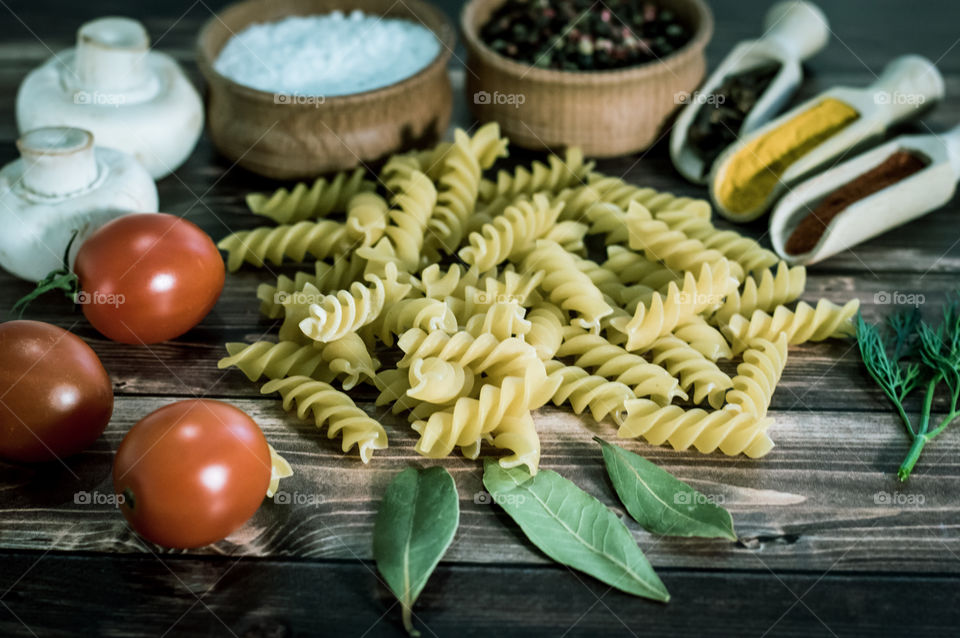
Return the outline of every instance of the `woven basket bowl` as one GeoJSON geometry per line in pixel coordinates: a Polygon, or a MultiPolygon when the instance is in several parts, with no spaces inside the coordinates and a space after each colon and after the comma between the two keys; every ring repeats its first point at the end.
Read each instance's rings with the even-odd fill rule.
{"type": "Polygon", "coordinates": [[[446,68],[455,42],[454,28],[441,12],[422,0],[293,0],[247,0],[228,7],[206,22],[200,33],[197,46],[198,65],[207,82],[207,119],[212,142],[225,157],[258,174],[277,179],[309,178],[324,173],[351,168],[412,147],[430,145],[442,136],[451,120],[452,90],[446,68]],[[337,9],[347,12],[358,8],[365,13],[412,20],[432,30],[441,42],[440,53],[425,69],[406,79],[386,87],[352,95],[326,98],[321,102],[289,99],[239,84],[215,71],[212,65],[230,37],[251,24],[276,21],[289,16],[325,14],[337,9]]]}
{"type": "Polygon", "coordinates": [[[493,51],[479,37],[479,30],[504,0],[471,0],[461,12],[461,25],[468,54],[466,79],[467,101],[475,117],[482,122],[497,121],[513,143],[532,149],[555,149],[577,145],[590,157],[610,157],[637,152],[652,145],[668,117],[701,82],[705,72],[704,49],[713,32],[713,16],[702,0],[661,0],[660,5],[673,11],[693,32],[692,39],[685,46],[659,61],[625,69],[587,72],[570,72],[537,68],[511,60],[493,51]]]}

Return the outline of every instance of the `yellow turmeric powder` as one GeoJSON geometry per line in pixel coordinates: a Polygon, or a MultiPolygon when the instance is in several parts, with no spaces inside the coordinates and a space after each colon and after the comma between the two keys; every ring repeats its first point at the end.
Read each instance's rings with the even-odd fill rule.
{"type": "Polygon", "coordinates": [[[745,214],[757,211],[775,188],[780,178],[792,164],[824,141],[844,128],[859,117],[859,113],[845,102],[832,98],[827,98],[813,107],[801,113],[780,126],[760,136],[740,149],[729,161],[721,182],[716,188],[716,195],[720,204],[732,214],[745,214]]]}

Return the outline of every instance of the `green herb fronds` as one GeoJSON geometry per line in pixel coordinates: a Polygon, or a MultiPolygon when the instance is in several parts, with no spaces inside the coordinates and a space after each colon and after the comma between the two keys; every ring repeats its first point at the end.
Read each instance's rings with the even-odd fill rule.
{"type": "Polygon", "coordinates": [[[942,322],[935,328],[923,321],[918,309],[896,312],[887,319],[887,330],[882,330],[858,316],[858,342],[863,362],[869,374],[894,405],[913,441],[907,456],[898,470],[898,476],[903,482],[909,477],[926,443],[939,434],[960,415],[960,294],[949,295],[943,311],[942,322]],[[908,396],[925,380],[926,386],[919,422],[915,427],[906,411],[904,404],[908,396]],[[945,385],[949,396],[946,415],[931,429],[932,408],[937,389],[945,385]]]}

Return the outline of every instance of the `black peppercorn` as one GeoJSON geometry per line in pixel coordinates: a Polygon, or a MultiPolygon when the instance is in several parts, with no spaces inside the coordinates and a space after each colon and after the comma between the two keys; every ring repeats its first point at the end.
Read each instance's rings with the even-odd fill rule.
{"type": "Polygon", "coordinates": [[[480,30],[481,39],[500,54],[538,67],[568,70],[604,70],[638,65],[662,58],[686,44],[691,36],[690,30],[670,10],[660,10],[656,3],[637,0],[607,0],[600,5],[593,0],[513,0],[500,6],[480,30]]]}

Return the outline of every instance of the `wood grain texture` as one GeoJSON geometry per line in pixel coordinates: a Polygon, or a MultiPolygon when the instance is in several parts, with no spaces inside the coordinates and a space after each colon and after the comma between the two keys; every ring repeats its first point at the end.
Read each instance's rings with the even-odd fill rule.
{"type": "MultiPolygon", "coordinates": [[[[740,573],[733,588],[728,573],[715,571],[661,570],[662,579],[674,597],[668,605],[633,598],[559,567],[499,566],[442,563],[418,600],[414,620],[425,636],[520,637],[533,635],[587,637],[647,636],[657,638],[684,636],[827,636],[866,637],[896,635],[937,638],[954,634],[960,611],[949,603],[957,579],[930,576],[870,574],[867,588],[864,578],[840,574],[779,572],[774,575],[762,567],[740,573]],[[933,602],[941,606],[942,614],[922,619],[904,610],[928,608],[933,602]],[[550,595],[532,598],[548,582],[550,595]]],[[[295,636],[398,636],[399,609],[369,562],[245,561],[227,557],[211,560],[142,556],[73,556],[61,558],[37,553],[0,553],[0,561],[11,570],[0,574],[0,587],[7,589],[16,575],[27,572],[0,606],[0,634],[7,636],[38,636],[241,636],[245,638],[291,638],[295,636]],[[98,587],[78,587],[72,597],[81,608],[104,611],[79,615],[61,604],[37,605],[36,600],[53,600],[61,595],[57,582],[85,583],[95,579],[98,587]]]]}
{"type": "MultiPolygon", "coordinates": [[[[181,617],[169,635],[361,635],[396,634],[398,611],[369,568],[370,534],[376,505],[389,479],[403,466],[442,464],[454,474],[461,497],[461,528],[452,548],[421,600],[418,613],[436,635],[561,635],[755,635],[950,635],[959,620],[953,601],[960,564],[960,429],[949,430],[929,446],[908,485],[899,484],[892,473],[907,449],[907,437],[862,369],[852,341],[791,347],[789,362],[772,404],[774,451],[761,461],[676,451],[631,441],[624,444],[720,500],[732,511],[740,542],[656,538],[627,523],[675,598],[667,607],[632,599],[548,563],[498,508],[482,503],[479,463],[457,458],[430,462],[413,452],[414,436],[402,420],[384,417],[392,444],[366,467],[311,425],[287,415],[239,372],[216,369],[226,341],[254,341],[276,328],[258,315],[254,290],[282,269],[233,273],[215,310],[200,326],[176,341],[147,348],[124,347],[101,338],[64,298],[43,299],[28,314],[72,330],[92,344],[112,376],[118,398],[115,418],[97,446],[62,465],[26,468],[0,463],[0,635],[29,635],[18,616],[39,635],[160,635],[181,617]],[[110,494],[111,454],[132,422],[173,399],[196,396],[224,397],[252,414],[297,473],[282,485],[290,503],[267,501],[254,518],[226,542],[188,553],[161,552],[137,539],[105,497],[110,494]],[[85,491],[92,503],[74,502],[85,491]]],[[[836,84],[866,86],[892,56],[913,51],[937,61],[948,84],[946,103],[903,131],[945,130],[956,123],[960,109],[960,49],[955,47],[957,8],[944,0],[909,7],[893,0],[858,0],[825,6],[835,35],[826,50],[807,64],[809,76],[797,100],[836,84]]],[[[956,199],[940,210],[810,269],[805,300],[860,298],[865,316],[874,320],[889,312],[892,293],[923,295],[923,311],[932,316],[960,276],[960,221],[956,199]]],[[[0,164],[14,159],[14,92],[24,74],[55,51],[71,45],[78,23],[97,15],[122,13],[142,18],[162,49],[183,62],[194,81],[193,42],[200,25],[223,3],[114,2],[64,5],[40,1],[8,3],[23,22],[5,15],[0,34],[0,164]]],[[[234,166],[203,140],[187,164],[158,185],[163,209],[195,221],[215,238],[263,223],[242,204],[245,193],[279,185],[234,166]]],[[[573,479],[625,517],[605,476],[593,433],[615,441],[615,429],[550,408],[535,415],[543,440],[543,465],[573,479]]],[[[599,162],[599,169],[636,183],[695,197],[705,193],[674,174],[663,141],[646,154],[599,162]]],[[[713,3],[717,35],[706,51],[713,65],[738,40],[756,36],[766,2],[713,3]]],[[[0,272],[0,314],[31,287],[0,272]]],[[[455,123],[468,124],[461,69],[453,68],[455,123]]],[[[351,391],[369,413],[378,417],[369,388],[351,391]]],[[[737,228],[764,241],[765,223],[737,228]]],[[[539,156],[515,149],[505,166],[539,156]]],[[[457,2],[444,2],[448,14],[455,14],[457,2]]]]}

